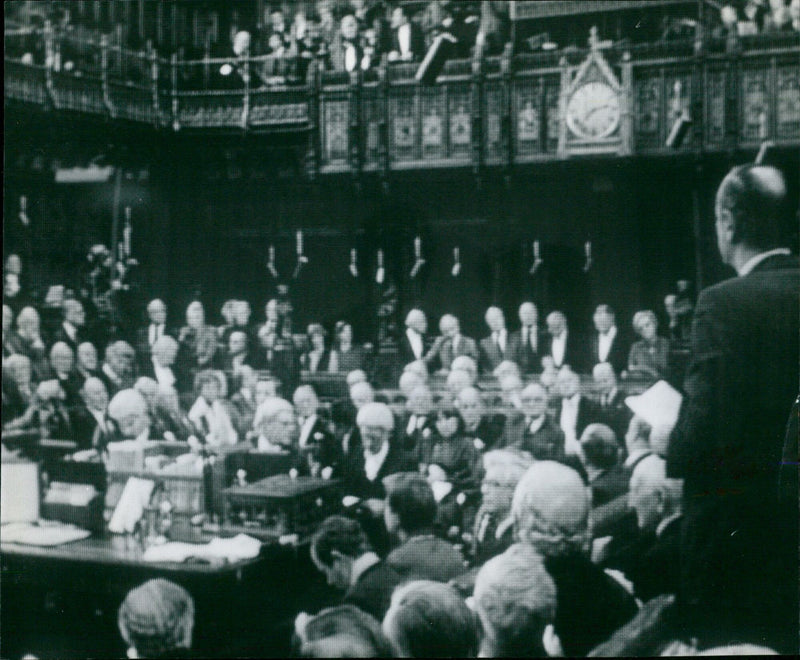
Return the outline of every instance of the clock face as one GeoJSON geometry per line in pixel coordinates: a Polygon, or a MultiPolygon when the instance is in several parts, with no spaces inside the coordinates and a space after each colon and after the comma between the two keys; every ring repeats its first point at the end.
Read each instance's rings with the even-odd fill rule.
{"type": "Polygon", "coordinates": [[[618,127],[621,115],[619,96],[609,85],[603,82],[590,82],[579,87],[570,97],[566,109],[566,122],[571,132],[579,138],[590,140],[602,139],[611,135],[618,127]]]}

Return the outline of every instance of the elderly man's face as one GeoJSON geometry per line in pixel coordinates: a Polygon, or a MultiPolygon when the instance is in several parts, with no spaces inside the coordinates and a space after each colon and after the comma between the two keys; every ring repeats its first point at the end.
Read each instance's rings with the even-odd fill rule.
{"type": "Polygon", "coordinates": [[[547,322],[548,332],[553,336],[560,336],[564,329],[565,329],[565,325],[562,317],[557,315],[555,316],[548,316],[547,322]]]}
{"type": "Polygon", "coordinates": [[[656,337],[657,329],[651,318],[647,317],[641,320],[638,326],[639,333],[644,339],[648,341],[652,341],[656,337]]]}
{"type": "Polygon", "coordinates": [[[22,386],[26,386],[30,384],[32,375],[31,364],[27,362],[21,362],[12,367],[9,367],[9,375],[15,383],[22,386]]]}
{"type": "Polygon", "coordinates": [[[160,364],[165,367],[173,365],[177,355],[177,348],[171,344],[166,344],[158,349],[157,356],[160,364]]]}
{"type": "Polygon", "coordinates": [[[463,420],[468,427],[472,427],[479,423],[482,415],[482,403],[479,396],[474,392],[467,392],[460,395],[457,402],[458,408],[463,420]]]}
{"type": "Polygon", "coordinates": [[[363,443],[368,452],[372,454],[377,454],[382,448],[385,442],[388,442],[389,435],[389,431],[381,426],[363,425],[359,427],[363,443]]]}
{"type": "Polygon", "coordinates": [[[341,22],[341,32],[344,39],[352,41],[356,38],[358,30],[358,24],[356,18],[351,15],[346,15],[341,22]]]}
{"type": "Polygon", "coordinates": [[[229,352],[233,355],[237,355],[245,352],[247,342],[246,337],[243,333],[235,332],[229,336],[229,352]]]}
{"type": "Polygon", "coordinates": [[[533,418],[537,418],[545,414],[547,409],[547,395],[543,387],[529,387],[524,390],[520,396],[523,410],[526,416],[533,418]]]}
{"type": "Polygon", "coordinates": [[[606,393],[612,390],[616,384],[616,380],[613,371],[607,368],[596,368],[593,373],[593,379],[598,390],[602,393],[606,393]]]}
{"type": "Polygon", "coordinates": [[[251,314],[250,304],[245,301],[236,304],[232,311],[235,323],[240,326],[247,326],[249,322],[251,314]]]}
{"type": "Polygon", "coordinates": [[[207,402],[212,403],[220,398],[221,392],[220,383],[216,380],[204,382],[199,393],[207,402]]]}
{"type": "Polygon", "coordinates": [[[405,23],[405,17],[403,9],[401,7],[397,7],[392,11],[391,18],[391,27],[396,29],[405,23]]]}
{"type": "Polygon", "coordinates": [[[108,404],[109,398],[103,382],[98,379],[89,379],[85,384],[83,390],[83,397],[88,407],[97,410],[105,410],[108,404]]]}
{"type": "Polygon", "coordinates": [[[254,398],[257,405],[261,404],[265,400],[276,395],[274,384],[270,381],[258,381],[255,386],[254,393],[254,398]]]}
{"type": "Polygon", "coordinates": [[[448,378],[447,385],[450,392],[455,396],[464,389],[471,386],[471,379],[468,373],[461,370],[452,371],[448,378]]]}
{"type": "Polygon", "coordinates": [[[293,445],[297,432],[297,425],[293,412],[288,410],[281,410],[267,426],[267,436],[270,441],[288,448],[293,445]]]}
{"type": "Polygon", "coordinates": [[[563,372],[563,373],[559,374],[557,381],[558,388],[560,393],[563,398],[569,398],[578,393],[580,385],[579,377],[576,374],[563,372]]]}
{"type": "Polygon", "coordinates": [[[151,322],[155,324],[164,324],[166,321],[167,310],[165,304],[160,301],[153,301],[148,307],[148,314],[151,322]]]}
{"type": "Polygon", "coordinates": [[[62,347],[53,351],[50,358],[51,365],[56,373],[66,374],[70,372],[74,365],[74,360],[73,355],[70,349],[66,347],[62,347]]]}
{"type": "Polygon", "coordinates": [[[144,381],[140,383],[137,383],[136,390],[140,393],[151,410],[155,408],[157,402],[158,390],[158,386],[156,382],[152,381],[144,381]]]}
{"type": "Polygon", "coordinates": [[[440,330],[443,336],[447,338],[453,338],[457,334],[458,330],[458,325],[456,321],[452,318],[444,317],[440,322],[440,330]]]}
{"type": "Polygon", "coordinates": [[[294,404],[298,414],[302,417],[308,417],[317,412],[318,402],[316,395],[311,390],[299,389],[294,396],[294,404]]]}
{"type": "Polygon", "coordinates": [[[373,397],[370,390],[359,388],[355,388],[351,393],[351,401],[357,410],[361,409],[366,404],[372,401],[373,397]]]}
{"type": "Polygon", "coordinates": [[[2,325],[2,329],[4,333],[10,331],[12,326],[13,320],[13,313],[10,307],[3,305],[2,325]]]}
{"type": "Polygon", "coordinates": [[[145,411],[131,411],[118,417],[112,417],[117,424],[122,437],[128,439],[135,439],[147,430],[150,422],[149,417],[145,411]]]}
{"type": "Polygon", "coordinates": [[[34,335],[39,333],[40,327],[40,320],[37,312],[18,316],[18,327],[25,335],[34,335]]]}
{"type": "Polygon", "coordinates": [[[523,326],[535,326],[537,323],[537,310],[533,305],[523,304],[519,310],[519,317],[523,326]]]}
{"type": "Polygon", "coordinates": [[[408,320],[409,322],[409,327],[415,330],[420,334],[425,334],[427,331],[427,319],[424,314],[424,313],[420,312],[411,315],[408,320]]]}
{"type": "Polygon", "coordinates": [[[490,309],[486,315],[486,323],[492,332],[498,332],[505,328],[505,321],[502,312],[496,309],[490,309]]]}
{"type": "Polygon", "coordinates": [[[651,532],[655,531],[661,519],[663,512],[663,507],[661,494],[655,489],[641,479],[639,480],[633,480],[629,494],[629,507],[635,511],[637,519],[637,525],[642,531],[651,532]]]}
{"type": "Polygon", "coordinates": [[[595,327],[599,333],[605,334],[612,327],[614,319],[610,313],[602,309],[598,309],[595,313],[593,319],[595,327]]]}
{"type": "Polygon", "coordinates": [[[481,484],[482,501],[484,508],[496,513],[505,513],[509,511],[511,506],[513,496],[517,481],[512,476],[506,468],[499,466],[490,466],[486,471],[481,484]]]}
{"type": "Polygon", "coordinates": [[[198,328],[204,324],[204,311],[202,306],[198,304],[192,304],[187,307],[186,316],[187,325],[191,327],[198,328]]]}
{"type": "Polygon", "coordinates": [[[82,304],[78,301],[71,301],[65,304],[65,320],[77,327],[82,327],[85,323],[85,311],[82,304]]]}
{"type": "Polygon", "coordinates": [[[421,415],[427,415],[430,411],[431,405],[432,403],[430,394],[426,389],[418,388],[411,392],[408,401],[408,409],[412,414],[421,415]]]}

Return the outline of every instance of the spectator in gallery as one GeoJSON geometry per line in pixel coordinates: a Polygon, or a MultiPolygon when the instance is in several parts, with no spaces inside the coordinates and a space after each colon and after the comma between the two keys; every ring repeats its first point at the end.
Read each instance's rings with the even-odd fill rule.
{"type": "Polygon", "coordinates": [[[501,309],[497,307],[489,307],[484,317],[491,334],[479,341],[480,356],[479,363],[484,373],[492,373],[497,366],[506,359],[506,355],[509,348],[508,341],[508,334],[506,328],[504,315],[501,309]]]}
{"type": "MultiPolygon", "coordinates": [[[[370,402],[361,404],[357,414],[356,421],[360,437],[346,436],[347,444],[339,472],[345,493],[364,499],[382,500],[385,496],[384,478],[392,474],[415,469],[416,463],[391,436],[394,426],[394,419],[388,405],[376,402],[370,402]]],[[[354,391],[362,385],[367,385],[360,383],[353,387],[354,391]]],[[[356,391],[357,396],[363,393],[356,391]]]]}
{"type": "Polygon", "coordinates": [[[466,572],[462,555],[453,545],[434,535],[433,528],[437,513],[437,505],[432,488],[426,479],[417,472],[402,472],[386,478],[386,498],[383,509],[386,530],[400,543],[386,557],[387,564],[400,574],[403,579],[422,579],[446,582],[466,572]]]}
{"type": "Polygon", "coordinates": [[[527,544],[514,544],[502,553],[488,560],[480,569],[476,578],[473,597],[475,609],[484,629],[479,657],[560,657],[564,653],[554,627],[556,617],[558,598],[554,581],[543,564],[541,557],[527,544]]]}
{"type": "Polygon", "coordinates": [[[40,317],[37,311],[32,307],[24,307],[17,316],[17,330],[16,335],[20,353],[27,356],[30,360],[36,380],[42,380],[48,377],[49,367],[47,361],[45,342],[41,338],[40,317]]]}
{"type": "Polygon", "coordinates": [[[81,380],[84,381],[88,378],[99,375],[98,366],[99,368],[98,355],[97,350],[94,344],[90,342],[83,342],[77,346],[76,355],[76,370],[81,380]]]}
{"type": "Polygon", "coordinates": [[[58,380],[53,379],[39,383],[34,396],[35,406],[35,414],[41,438],[45,439],[68,440],[73,439],[73,428],[66,402],[66,395],[58,380]]]}
{"type": "Polygon", "coordinates": [[[446,388],[452,400],[455,401],[461,391],[471,387],[472,381],[469,373],[463,370],[454,370],[447,373],[446,388]]]}
{"type": "Polygon", "coordinates": [[[331,64],[334,70],[339,71],[353,72],[360,68],[363,54],[359,32],[359,24],[354,14],[348,13],[341,18],[339,30],[334,41],[331,45],[330,54],[331,64]]]}
{"type": "Polygon", "coordinates": [[[633,617],[637,610],[635,601],[622,585],[593,563],[588,556],[591,540],[589,526],[590,494],[579,474],[570,467],[551,461],[539,461],[529,468],[518,484],[512,500],[515,536],[521,542],[529,545],[543,558],[545,568],[556,586],[557,599],[554,629],[560,640],[565,654],[569,656],[582,656],[633,617]]]}
{"type": "Polygon", "coordinates": [[[549,336],[545,344],[544,354],[552,358],[554,366],[559,369],[568,364],[575,370],[579,371],[583,367],[580,352],[580,339],[568,327],[566,316],[561,311],[554,311],[549,314],[546,319],[547,328],[549,336]]]}
{"type": "Polygon", "coordinates": [[[511,412],[522,410],[521,395],[523,388],[523,383],[520,376],[508,373],[499,382],[502,401],[502,405],[510,409],[511,412]]]}
{"type": "Polygon", "coordinates": [[[253,423],[254,430],[257,435],[255,439],[255,447],[259,452],[294,456],[296,451],[297,425],[293,405],[286,400],[276,397],[265,399],[256,411],[253,423]]]}
{"type": "Polygon", "coordinates": [[[425,356],[425,360],[428,365],[435,364],[437,359],[440,367],[443,371],[450,371],[454,359],[460,356],[469,356],[475,360],[479,359],[477,345],[474,339],[462,335],[458,318],[451,314],[445,314],[440,318],[439,327],[441,333],[425,356]]]}
{"type": "Polygon", "coordinates": [[[401,576],[373,551],[359,522],[337,514],[325,519],[315,533],[311,541],[310,554],[316,568],[325,575],[329,585],[344,593],[342,603],[353,605],[381,621],[390,605],[392,592],[401,581],[401,576]]]}
{"type": "Polygon", "coordinates": [[[628,362],[628,369],[631,374],[637,373],[644,374],[652,378],[659,379],[665,378],[668,372],[669,348],[669,341],[657,334],[658,322],[654,313],[649,310],[637,312],[633,318],[633,328],[641,338],[631,346],[628,362]]]}
{"type": "Polygon", "coordinates": [[[254,368],[258,361],[256,355],[250,351],[248,343],[248,336],[244,331],[236,329],[229,333],[228,338],[228,342],[225,348],[217,353],[217,366],[230,377],[232,377],[239,373],[244,366],[248,366],[254,368]]]}
{"type": "Polygon", "coordinates": [[[329,363],[329,371],[346,373],[358,369],[364,369],[366,364],[366,355],[364,347],[353,343],[353,330],[351,325],[344,321],[338,321],[335,326],[335,340],[334,345],[331,351],[329,363]]]}
{"type": "Polygon", "coordinates": [[[475,518],[470,542],[472,562],[476,565],[480,565],[490,558],[504,552],[513,542],[513,520],[510,515],[513,492],[520,479],[533,462],[529,454],[511,449],[498,449],[490,451],[483,455],[483,464],[484,472],[481,484],[482,501],[475,518]]]}
{"type": "Polygon", "coordinates": [[[608,305],[602,304],[595,309],[593,320],[595,330],[592,334],[591,343],[591,367],[601,363],[610,363],[617,373],[621,373],[626,368],[629,349],[617,326],[614,310],[608,305]]]}
{"type": "Polygon", "coordinates": [[[527,374],[536,373],[540,370],[540,354],[542,343],[538,326],[538,308],[531,302],[523,302],[520,307],[518,313],[521,325],[520,330],[511,333],[509,340],[509,359],[519,365],[523,372],[527,374]]]}
{"type": "Polygon", "coordinates": [[[404,450],[414,453],[420,451],[423,440],[429,438],[435,429],[435,420],[433,414],[433,396],[427,385],[423,384],[417,386],[410,392],[406,405],[408,415],[405,421],[400,439],[404,450]]]}
{"type": "Polygon", "coordinates": [[[298,387],[293,394],[293,401],[298,418],[299,435],[298,440],[298,446],[308,465],[309,470],[312,476],[321,476],[328,479],[339,464],[341,451],[338,442],[331,431],[328,423],[319,415],[320,403],[313,386],[305,384],[298,387]]]}
{"type": "Polygon", "coordinates": [[[162,336],[174,334],[172,329],[167,327],[167,308],[164,302],[159,299],[154,299],[148,303],[147,307],[148,325],[140,328],[137,333],[137,342],[136,347],[137,353],[143,365],[149,360],[153,347],[162,336]]]}
{"type": "Polygon", "coordinates": [[[194,376],[198,371],[211,367],[213,358],[217,347],[215,329],[211,326],[206,324],[205,313],[202,303],[194,300],[186,309],[186,325],[182,327],[178,336],[179,346],[179,356],[185,364],[190,375],[194,376]]]}
{"type": "Polygon", "coordinates": [[[222,345],[227,345],[227,336],[233,328],[235,324],[234,308],[235,308],[237,301],[232,299],[228,299],[223,304],[220,310],[220,314],[224,321],[224,323],[217,327],[217,335],[222,345]]]}
{"type": "Polygon", "coordinates": [[[418,309],[413,309],[408,312],[405,321],[405,330],[399,341],[399,357],[401,364],[405,365],[419,360],[423,360],[426,354],[426,335],[428,326],[427,319],[423,311],[418,309]]]}
{"type": "Polygon", "coordinates": [[[52,345],[49,356],[50,376],[58,381],[65,395],[65,405],[70,408],[80,405],[80,395],[81,381],[74,367],[75,363],[73,351],[66,342],[59,341],[52,345]]]}
{"type": "Polygon", "coordinates": [[[526,452],[537,460],[561,460],[565,454],[565,435],[562,429],[552,420],[547,411],[548,397],[545,389],[539,383],[531,383],[522,390],[520,397],[522,411],[506,421],[505,444],[517,450],[526,452]]]}
{"type": "Polygon", "coordinates": [[[293,645],[299,658],[347,658],[361,657],[390,658],[398,654],[381,629],[380,621],[355,606],[347,604],[327,608],[312,617],[303,612],[296,618],[293,645]]]}
{"type": "Polygon", "coordinates": [[[330,352],[326,345],[327,332],[321,324],[313,323],[307,327],[308,349],[301,357],[301,363],[304,369],[312,373],[320,373],[329,371],[330,361],[330,352]]]}
{"type": "MultiPolygon", "coordinates": [[[[352,425],[344,434],[342,438],[342,445],[345,455],[356,447],[362,447],[361,434],[357,420],[357,416],[359,412],[365,405],[374,401],[374,391],[371,385],[365,381],[359,381],[350,386],[349,393],[349,398],[352,409],[342,414],[344,422],[352,418],[352,425]]],[[[394,418],[392,415],[392,428],[394,425],[394,418]]]]}
{"type": "Polygon", "coordinates": [[[476,359],[466,355],[462,355],[454,358],[454,359],[451,365],[451,370],[462,370],[468,373],[470,376],[472,386],[476,386],[478,378],[478,364],[476,359]]]}
{"type": "Polygon", "coordinates": [[[194,426],[198,435],[205,439],[206,444],[213,446],[235,445],[238,440],[238,435],[233,425],[228,401],[223,398],[227,386],[224,376],[221,372],[210,370],[200,371],[195,380],[195,390],[198,397],[189,412],[188,417],[194,426]]]}
{"type": "Polygon", "coordinates": [[[129,350],[132,351],[132,347],[122,340],[107,344],[104,356],[104,361],[100,370],[99,376],[105,383],[110,396],[112,396],[121,390],[126,389],[133,386],[134,382],[132,363],[129,350]]]}
{"type": "Polygon", "coordinates": [[[63,341],[74,351],[77,349],[78,345],[85,340],[84,329],[86,318],[84,307],[80,301],[73,299],[66,299],[62,306],[62,313],[63,319],[60,326],[53,335],[53,342],[63,341]]]}
{"type": "MultiPolygon", "coordinates": [[[[464,423],[463,434],[471,439],[477,451],[481,451],[495,448],[502,437],[507,418],[500,413],[488,414],[485,409],[483,400],[478,390],[471,386],[461,389],[458,393],[455,400],[455,404],[464,423]]],[[[462,373],[454,370],[451,374],[456,373],[462,373]]]]}
{"type": "Polygon", "coordinates": [[[599,405],[581,393],[580,377],[568,367],[564,367],[559,372],[557,383],[560,399],[557,409],[557,417],[559,425],[565,436],[565,453],[580,455],[580,445],[578,441],[584,431],[590,424],[602,421],[603,417],[599,405]]]}
{"type": "Polygon", "coordinates": [[[244,438],[251,428],[256,409],[259,404],[256,399],[256,392],[258,377],[255,371],[248,365],[243,365],[239,370],[235,381],[238,386],[236,390],[230,398],[230,408],[232,422],[239,438],[244,438]]]}
{"type": "Polygon", "coordinates": [[[556,392],[556,386],[558,375],[558,370],[551,355],[544,355],[541,360],[542,370],[538,381],[546,388],[548,395],[553,396],[556,392]]]}
{"type": "Polygon", "coordinates": [[[144,399],[147,405],[150,422],[149,436],[151,439],[168,440],[184,439],[195,432],[194,427],[190,425],[190,431],[185,434],[181,433],[180,425],[159,405],[159,385],[154,379],[147,377],[139,377],[133,387],[144,399]]]}
{"type": "Polygon", "coordinates": [[[2,412],[3,430],[13,430],[29,426],[32,422],[34,403],[35,384],[32,379],[32,369],[30,360],[26,355],[16,354],[6,358],[3,362],[2,412]]]}
{"type": "Polygon", "coordinates": [[[152,347],[148,362],[143,365],[140,373],[154,379],[160,386],[173,387],[179,391],[184,391],[185,387],[182,376],[177,367],[176,363],[179,347],[178,343],[171,335],[161,335],[152,347]]]}
{"type": "Polygon", "coordinates": [[[478,619],[459,594],[451,586],[430,580],[416,580],[397,587],[391,597],[391,605],[383,620],[383,630],[397,649],[400,657],[425,658],[477,657],[480,637],[478,619]]]}
{"type": "Polygon", "coordinates": [[[99,378],[93,377],[86,380],[81,389],[81,394],[83,405],[74,411],[72,418],[72,424],[74,435],[74,439],[79,449],[104,448],[113,438],[113,429],[108,414],[109,397],[104,384],[99,378]]]}
{"type": "Polygon", "coordinates": [[[594,365],[592,376],[602,415],[603,422],[612,428],[618,438],[623,437],[630,421],[631,414],[624,401],[625,397],[623,393],[619,388],[615,371],[611,364],[605,362],[594,365]]]}
{"type": "Polygon", "coordinates": [[[391,36],[391,45],[388,55],[389,62],[408,62],[422,59],[424,52],[424,38],[418,26],[408,18],[405,8],[401,5],[397,5],[392,11],[390,24],[391,36]]]}
{"type": "Polygon", "coordinates": [[[157,578],[146,582],[128,593],[118,611],[118,627],[123,640],[128,646],[128,658],[189,658],[191,650],[194,626],[194,601],[185,589],[172,582],[162,578],[157,578]]]}
{"type": "Polygon", "coordinates": [[[586,427],[580,438],[581,455],[589,481],[592,494],[592,506],[597,507],[608,503],[626,492],[628,488],[628,473],[619,460],[620,447],[617,439],[612,429],[603,424],[593,423],[586,427]]]}

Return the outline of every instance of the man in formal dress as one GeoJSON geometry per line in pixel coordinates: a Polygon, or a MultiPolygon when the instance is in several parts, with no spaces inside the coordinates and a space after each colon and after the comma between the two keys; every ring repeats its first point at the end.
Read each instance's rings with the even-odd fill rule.
{"type": "Polygon", "coordinates": [[[90,377],[99,375],[98,370],[99,365],[97,349],[93,343],[89,342],[81,342],[76,349],[76,371],[83,382],[90,377]]]}
{"type": "Polygon", "coordinates": [[[84,405],[74,411],[72,418],[75,441],[80,449],[87,449],[92,447],[103,448],[113,437],[113,428],[108,417],[107,409],[109,401],[107,390],[102,380],[96,377],[90,377],[84,383],[80,392],[84,405]]]}
{"type": "Polygon", "coordinates": [[[470,381],[472,386],[476,385],[478,378],[478,367],[477,360],[468,355],[460,355],[462,356],[455,357],[451,365],[451,370],[461,370],[466,372],[470,377],[470,381]]]}
{"type": "Polygon", "coordinates": [[[595,365],[592,371],[592,375],[603,416],[603,422],[614,430],[618,438],[622,438],[630,420],[630,411],[625,404],[625,397],[618,387],[617,377],[612,365],[606,362],[602,362],[595,365]]]}
{"type": "Polygon", "coordinates": [[[155,299],[149,302],[146,309],[149,321],[148,325],[139,329],[137,337],[137,354],[143,366],[149,361],[154,344],[163,336],[173,334],[172,330],[167,327],[167,308],[164,302],[159,299],[155,299]]]}
{"type": "Polygon", "coordinates": [[[684,521],[681,594],[687,617],[703,640],[716,643],[720,634],[769,644],[783,653],[798,653],[797,499],[785,506],[778,499],[778,477],[787,420],[798,391],[798,318],[800,314],[800,268],[782,239],[782,228],[790,224],[793,211],[782,174],[772,166],[744,165],[733,168],[718,188],[715,203],[717,245],[723,262],[734,268],[738,276],[701,291],[695,308],[691,344],[692,357],[684,385],[686,395],[667,452],[667,476],[684,479],[684,521]]]}
{"type": "Polygon", "coordinates": [[[438,358],[438,363],[443,371],[450,371],[454,359],[463,355],[469,356],[476,360],[478,359],[478,350],[474,339],[462,335],[458,318],[450,314],[446,314],[441,317],[439,325],[441,334],[424,357],[430,367],[438,358]]]}
{"type": "Polygon", "coordinates": [[[514,418],[508,420],[506,424],[505,441],[506,446],[527,452],[537,460],[559,460],[563,458],[565,453],[565,437],[564,433],[547,414],[547,403],[548,399],[546,390],[539,383],[532,383],[523,389],[520,396],[522,407],[522,412],[514,418]]]}
{"type": "Polygon", "coordinates": [[[593,316],[595,331],[592,335],[591,342],[591,367],[601,363],[610,363],[617,373],[621,373],[627,366],[629,348],[617,327],[614,310],[608,304],[600,304],[596,309],[593,316]]]}
{"type": "Polygon", "coordinates": [[[100,370],[99,376],[106,386],[108,393],[112,397],[121,390],[132,387],[134,383],[134,375],[128,357],[128,348],[133,348],[125,342],[120,340],[107,345],[104,355],[104,361],[100,370]]]}
{"type": "Polygon", "coordinates": [[[566,453],[580,455],[580,444],[578,440],[589,424],[601,422],[603,418],[599,406],[581,394],[580,377],[568,367],[563,367],[559,372],[557,382],[560,398],[558,409],[558,415],[559,425],[565,435],[565,447],[566,453]]]}
{"type": "Polygon", "coordinates": [[[256,444],[256,449],[261,452],[273,454],[290,456],[294,462],[297,456],[297,439],[298,429],[293,405],[284,399],[272,396],[260,404],[254,416],[253,427],[257,435],[256,444]]]}
{"type": "Polygon", "coordinates": [[[478,451],[495,448],[498,444],[502,436],[506,422],[506,417],[499,413],[487,414],[480,392],[472,386],[463,389],[457,394],[455,402],[458,411],[464,423],[463,434],[472,439],[475,447],[478,451]]]}
{"type": "Polygon", "coordinates": [[[126,388],[116,393],[108,404],[108,416],[116,424],[115,440],[135,440],[142,445],[149,440],[150,420],[146,402],[140,393],[131,388],[126,388]]]}
{"type": "Polygon", "coordinates": [[[339,446],[326,421],[320,417],[319,412],[320,403],[314,388],[309,385],[301,385],[295,391],[293,397],[294,406],[297,413],[299,430],[298,443],[300,451],[305,457],[308,464],[310,473],[315,476],[324,475],[330,476],[340,460],[340,453],[339,446]]]}
{"type": "Polygon", "coordinates": [[[402,365],[406,365],[412,362],[424,359],[426,352],[425,339],[425,335],[427,331],[427,320],[424,312],[418,309],[413,309],[406,315],[405,323],[406,328],[404,334],[400,337],[399,348],[399,355],[402,365]]]}
{"type": "Polygon", "coordinates": [[[58,341],[50,348],[49,361],[51,372],[51,377],[56,378],[65,394],[65,405],[69,408],[73,408],[80,405],[80,395],[81,383],[80,378],[74,367],[75,362],[74,357],[74,353],[67,343],[58,341]]]}
{"type": "Polygon", "coordinates": [[[152,347],[149,361],[144,366],[141,373],[155,380],[162,387],[173,387],[179,391],[183,391],[185,387],[183,380],[175,367],[175,363],[179,346],[177,341],[169,335],[161,335],[152,347]]]}
{"type": "Polygon", "coordinates": [[[508,348],[508,336],[503,312],[499,307],[493,306],[487,309],[485,316],[486,323],[490,330],[490,335],[480,340],[480,356],[479,363],[484,373],[492,373],[497,366],[505,360],[508,348]]]}
{"type": "Polygon", "coordinates": [[[433,396],[427,385],[419,384],[411,391],[407,403],[407,409],[408,413],[400,440],[405,451],[414,452],[421,448],[423,440],[428,438],[435,430],[435,419],[433,415],[433,396]]]}
{"type": "Polygon", "coordinates": [[[400,61],[407,62],[421,59],[424,54],[424,41],[419,27],[414,23],[410,21],[403,6],[399,5],[393,9],[391,16],[391,38],[392,44],[388,56],[389,62],[400,61]]]}
{"type": "Polygon", "coordinates": [[[65,342],[74,352],[80,343],[84,341],[84,328],[86,319],[84,307],[80,301],[73,299],[68,299],[63,302],[62,309],[63,321],[53,336],[53,342],[65,342]]]}
{"type": "Polygon", "coordinates": [[[531,302],[524,302],[520,307],[518,313],[521,325],[520,330],[511,333],[509,340],[509,359],[517,363],[525,374],[538,373],[541,369],[541,361],[540,348],[542,343],[539,335],[538,322],[538,311],[536,305],[531,302]]]}
{"type": "Polygon", "coordinates": [[[553,311],[547,317],[546,321],[549,337],[546,343],[544,354],[552,358],[554,364],[557,369],[567,365],[580,372],[583,366],[582,357],[580,351],[580,340],[568,327],[566,316],[561,311],[553,311]]]}

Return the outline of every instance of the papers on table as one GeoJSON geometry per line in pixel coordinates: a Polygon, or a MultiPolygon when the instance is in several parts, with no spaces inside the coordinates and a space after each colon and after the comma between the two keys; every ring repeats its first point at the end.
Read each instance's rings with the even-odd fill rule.
{"type": "Polygon", "coordinates": [[[1,533],[3,542],[48,547],[60,545],[87,538],[91,535],[90,531],[66,524],[50,521],[40,521],[36,523],[13,523],[3,526],[1,533]]]}
{"type": "Polygon", "coordinates": [[[634,413],[653,428],[673,428],[677,421],[682,401],[682,395],[664,380],[657,382],[651,387],[640,395],[627,397],[624,402],[634,413]]]}
{"type": "Polygon", "coordinates": [[[261,548],[261,542],[254,538],[244,534],[240,534],[232,538],[216,538],[206,544],[196,544],[177,542],[171,542],[161,545],[155,545],[150,547],[144,552],[143,560],[151,562],[183,562],[191,558],[196,558],[214,563],[243,561],[257,557],[261,548]]]}
{"type": "Polygon", "coordinates": [[[155,485],[154,481],[134,477],[130,477],[127,482],[109,523],[108,530],[113,533],[133,533],[137,522],[141,519],[145,508],[148,504],[155,485]]]}
{"type": "Polygon", "coordinates": [[[32,462],[20,460],[12,460],[2,462],[2,471],[0,475],[0,522],[4,523],[21,522],[33,522],[39,518],[39,478],[38,465],[32,462]]]}

